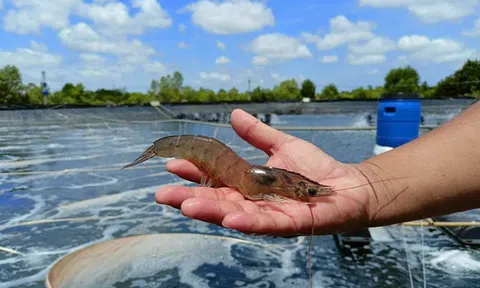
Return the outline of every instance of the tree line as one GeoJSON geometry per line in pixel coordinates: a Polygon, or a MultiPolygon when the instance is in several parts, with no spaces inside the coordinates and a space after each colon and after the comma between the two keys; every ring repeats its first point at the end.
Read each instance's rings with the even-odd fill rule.
{"type": "MultiPolygon", "coordinates": [[[[339,91],[335,84],[329,84],[318,91],[315,84],[308,78],[299,84],[295,79],[287,79],[270,89],[258,86],[251,91],[240,92],[237,88],[233,87],[228,90],[221,89],[217,91],[206,88],[195,89],[185,84],[183,76],[178,70],[171,75],[162,76],[159,80],[151,80],[150,88],[146,93],[134,92],[129,92],[125,89],[99,89],[94,91],[86,89],[82,83],[66,83],[61,90],[51,93],[48,97],[48,104],[110,105],[143,105],[155,100],[165,103],[204,103],[244,101],[251,102],[266,102],[299,101],[303,98],[308,98],[312,101],[346,99],[360,100],[365,99],[378,99],[385,93],[416,93],[422,98],[438,98],[474,97],[480,99],[480,60],[467,60],[462,67],[433,86],[429,86],[425,81],[421,82],[419,73],[410,66],[400,67],[392,69],[387,73],[384,79],[384,85],[375,87],[370,86],[357,88],[350,91],[339,91]]],[[[8,65],[0,69],[0,105],[43,104],[42,86],[33,83],[23,84],[20,71],[15,65],[8,65]]]]}

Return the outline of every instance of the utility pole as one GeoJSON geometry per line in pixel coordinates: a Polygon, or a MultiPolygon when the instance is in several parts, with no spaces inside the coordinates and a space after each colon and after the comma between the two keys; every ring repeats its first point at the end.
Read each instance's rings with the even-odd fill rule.
{"type": "Polygon", "coordinates": [[[41,87],[42,91],[43,99],[43,104],[46,105],[47,105],[47,97],[49,94],[49,90],[48,86],[46,82],[46,72],[44,71],[42,71],[41,87]]]}
{"type": "Polygon", "coordinates": [[[249,102],[251,99],[251,79],[249,76],[248,81],[248,88],[249,102]]]}

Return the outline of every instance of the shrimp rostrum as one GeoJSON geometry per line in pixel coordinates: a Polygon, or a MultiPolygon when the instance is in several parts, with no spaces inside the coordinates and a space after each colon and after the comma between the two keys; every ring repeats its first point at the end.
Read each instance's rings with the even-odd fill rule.
{"type": "Polygon", "coordinates": [[[235,189],[247,199],[252,200],[279,201],[288,199],[306,202],[311,197],[326,196],[332,193],[332,187],[318,183],[298,173],[279,168],[259,165],[253,165],[241,157],[229,147],[216,139],[204,136],[192,135],[166,136],[157,140],[149,147],[135,160],[121,169],[127,168],[136,165],[154,157],[175,158],[187,160],[196,166],[202,173],[201,186],[218,187],[222,185],[235,189]]]}

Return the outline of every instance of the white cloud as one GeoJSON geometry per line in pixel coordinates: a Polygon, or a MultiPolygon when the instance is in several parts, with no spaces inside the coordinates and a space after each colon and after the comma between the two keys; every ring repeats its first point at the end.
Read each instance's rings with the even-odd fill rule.
{"type": "Polygon", "coordinates": [[[90,79],[99,78],[103,77],[108,78],[112,77],[115,78],[121,77],[122,74],[131,71],[131,66],[122,66],[117,63],[110,63],[103,57],[96,54],[86,53],[80,55],[81,60],[79,69],[77,69],[79,74],[84,79],[90,79]]]}
{"type": "Polygon", "coordinates": [[[217,47],[222,50],[226,49],[226,44],[220,41],[217,41],[217,47]]]}
{"type": "Polygon", "coordinates": [[[83,3],[77,6],[78,15],[91,19],[97,29],[104,34],[112,36],[117,35],[130,35],[128,34],[138,35],[143,34],[146,29],[151,28],[158,28],[160,29],[170,27],[172,23],[172,19],[156,0],[132,0],[132,8],[140,10],[136,15],[130,17],[129,8],[125,4],[120,2],[95,3],[87,4],[83,3]]]}
{"type": "Polygon", "coordinates": [[[268,58],[261,56],[254,56],[252,59],[252,64],[256,66],[264,66],[270,64],[270,60],[268,58]]]}
{"type": "Polygon", "coordinates": [[[0,10],[4,9],[3,8],[3,2],[4,1],[0,0],[0,10]]]}
{"type": "Polygon", "coordinates": [[[227,82],[231,80],[231,78],[230,74],[226,73],[212,72],[209,73],[205,72],[201,72],[200,74],[200,78],[203,80],[212,80],[216,81],[227,82]]]}
{"type": "Polygon", "coordinates": [[[106,59],[103,57],[99,55],[90,53],[83,53],[79,55],[79,56],[82,61],[87,62],[102,63],[102,64],[106,62],[106,59]]]}
{"type": "Polygon", "coordinates": [[[230,59],[224,56],[222,56],[216,59],[216,64],[228,64],[230,61],[230,59]]]}
{"type": "Polygon", "coordinates": [[[471,30],[463,32],[462,35],[469,37],[471,37],[480,36],[480,18],[479,18],[474,22],[474,26],[471,30]]]}
{"type": "Polygon", "coordinates": [[[62,56],[54,54],[49,52],[47,46],[41,43],[38,43],[34,41],[30,41],[30,48],[18,48],[12,51],[4,51],[0,50],[0,67],[3,67],[7,65],[14,65],[18,67],[20,71],[23,83],[33,82],[34,83],[38,83],[41,75],[41,71],[45,70],[48,71],[47,80],[51,80],[52,72],[59,70],[63,60],[62,56]]]}
{"type": "Polygon", "coordinates": [[[96,54],[85,53],[80,56],[81,60],[78,66],[73,69],[71,67],[64,72],[62,70],[50,72],[49,70],[50,79],[60,80],[60,85],[64,85],[65,82],[81,82],[85,84],[88,89],[94,89],[110,87],[122,87],[129,86],[129,90],[141,87],[145,90],[148,89],[150,82],[152,78],[158,79],[161,76],[169,73],[168,69],[164,64],[152,59],[137,57],[120,58],[116,60],[108,59],[96,54]]]}
{"type": "Polygon", "coordinates": [[[178,48],[182,49],[186,49],[187,48],[187,44],[186,46],[185,42],[182,41],[178,43],[177,46],[178,48]]]}
{"type": "Polygon", "coordinates": [[[148,72],[159,74],[159,75],[166,74],[168,71],[167,67],[162,63],[157,61],[152,61],[154,62],[149,62],[144,65],[144,66],[148,72]]]}
{"type": "Polygon", "coordinates": [[[138,87],[139,83],[147,86],[153,74],[155,78],[168,72],[167,66],[151,57],[156,55],[156,50],[137,39],[132,39],[113,37],[106,37],[96,31],[85,23],[81,22],[73,26],[62,29],[58,35],[61,42],[68,48],[82,52],[79,56],[81,61],[79,63],[80,67],[73,69],[64,76],[64,81],[81,81],[92,86],[104,86],[103,81],[113,81],[123,85],[128,83],[134,87],[138,87]],[[117,58],[109,58],[108,62],[106,57],[113,55],[117,58]]]}
{"type": "Polygon", "coordinates": [[[282,79],[280,75],[277,73],[272,73],[271,75],[272,79],[276,81],[280,81],[282,79]]]}
{"type": "Polygon", "coordinates": [[[6,31],[13,32],[20,34],[39,33],[42,26],[58,30],[64,29],[70,25],[69,21],[70,15],[77,15],[91,20],[96,27],[101,31],[111,36],[133,34],[138,35],[143,33],[145,29],[152,28],[168,28],[172,23],[172,19],[162,8],[156,0],[132,0],[131,8],[140,11],[134,15],[130,16],[128,7],[123,3],[114,1],[95,1],[92,3],[86,3],[82,0],[58,0],[52,1],[30,0],[17,0],[11,1],[14,7],[8,11],[4,18],[4,27],[6,31]]]}
{"type": "Polygon", "coordinates": [[[3,19],[4,21],[4,29],[9,32],[14,32],[19,34],[38,33],[40,32],[40,28],[43,26],[58,30],[67,27],[69,24],[69,17],[74,7],[79,4],[83,0],[61,0],[51,1],[29,0],[16,0],[11,2],[14,7],[7,12],[3,19]]]}
{"type": "Polygon", "coordinates": [[[263,3],[246,0],[227,0],[220,3],[207,0],[203,0],[187,5],[182,11],[187,11],[192,13],[192,22],[210,33],[219,34],[237,34],[261,30],[265,27],[270,26],[274,26],[275,22],[272,10],[266,7],[263,3]]]}
{"type": "Polygon", "coordinates": [[[297,39],[280,33],[273,33],[269,34],[266,34],[259,36],[248,45],[247,50],[251,51],[257,55],[253,58],[252,63],[258,65],[264,65],[276,60],[281,61],[306,58],[311,58],[312,54],[309,50],[307,46],[297,39]]]}
{"type": "Polygon", "coordinates": [[[30,43],[31,48],[18,48],[14,51],[0,51],[0,67],[7,65],[16,65],[20,69],[27,69],[35,67],[47,68],[52,67],[56,67],[60,65],[62,61],[62,57],[61,56],[49,53],[46,45],[32,41],[30,43]]]}
{"type": "Polygon", "coordinates": [[[178,29],[180,33],[184,33],[186,30],[186,26],[184,24],[180,24],[178,27],[178,29]]]}
{"type": "Polygon", "coordinates": [[[454,40],[444,38],[430,39],[428,37],[417,35],[412,35],[410,36],[404,36],[399,39],[397,44],[399,49],[406,53],[406,56],[409,60],[426,61],[437,63],[453,62],[458,61],[464,61],[469,58],[475,57],[475,55],[478,55],[478,51],[464,47],[464,45],[454,40]]]}
{"type": "Polygon", "coordinates": [[[386,59],[385,53],[395,50],[396,46],[394,41],[385,37],[380,36],[376,36],[369,40],[359,43],[349,43],[348,48],[349,53],[347,56],[347,61],[352,65],[375,64],[384,63],[386,59]]]}
{"type": "Polygon", "coordinates": [[[307,42],[314,43],[319,50],[327,50],[335,48],[345,44],[373,38],[374,34],[370,31],[375,27],[373,23],[362,21],[352,22],[342,15],[329,19],[330,32],[322,36],[309,33],[302,33],[303,37],[307,42]]]}
{"type": "Polygon", "coordinates": [[[339,61],[339,60],[338,56],[334,55],[325,55],[319,58],[319,60],[320,62],[325,63],[334,63],[339,61]]]}
{"type": "Polygon", "coordinates": [[[480,2],[479,0],[360,0],[360,6],[366,6],[388,8],[406,8],[411,13],[426,23],[437,23],[443,21],[448,21],[457,20],[467,16],[473,14],[480,2]]]}
{"type": "Polygon", "coordinates": [[[72,49],[86,52],[97,53],[128,54],[153,55],[156,53],[154,49],[144,44],[140,41],[135,39],[131,41],[121,40],[112,41],[102,36],[85,23],[79,23],[71,27],[63,29],[59,34],[60,39],[64,45],[72,49]]]}
{"type": "Polygon", "coordinates": [[[353,43],[349,44],[348,48],[349,52],[356,54],[374,54],[385,53],[391,51],[395,49],[395,42],[385,37],[377,36],[365,42],[359,43],[353,43]]]}
{"type": "Polygon", "coordinates": [[[370,75],[375,75],[379,73],[379,69],[377,68],[375,68],[370,70],[366,73],[370,75]]]}
{"type": "Polygon", "coordinates": [[[347,56],[347,60],[349,64],[356,65],[377,64],[384,63],[386,60],[386,56],[382,54],[363,54],[365,55],[359,54],[348,54],[347,56]]]}

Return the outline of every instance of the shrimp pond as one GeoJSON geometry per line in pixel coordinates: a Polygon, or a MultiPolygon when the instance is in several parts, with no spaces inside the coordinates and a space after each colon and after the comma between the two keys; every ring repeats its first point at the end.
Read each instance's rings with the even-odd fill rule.
{"type": "MultiPolygon", "coordinates": [[[[117,279],[107,287],[308,287],[309,276],[307,263],[308,237],[286,239],[252,236],[184,217],[178,210],[154,203],[154,194],[160,186],[172,184],[195,185],[166,172],[163,166],[166,160],[155,158],[135,169],[119,170],[122,166],[132,161],[159,137],[175,134],[197,134],[215,137],[230,146],[243,157],[256,164],[264,164],[267,159],[264,153],[250,146],[236,135],[231,128],[205,124],[157,121],[158,112],[150,107],[65,109],[38,111],[0,111],[0,250],[0,287],[45,287],[45,277],[52,265],[62,257],[84,247],[112,239],[135,235],[166,233],[161,244],[165,254],[157,254],[158,262],[146,272],[117,279]],[[227,237],[225,243],[214,249],[207,243],[209,238],[201,235],[218,235],[227,237]],[[190,233],[199,234],[196,239],[175,240],[171,233],[190,233]],[[241,246],[236,238],[245,240],[241,246]]],[[[438,228],[390,226],[398,237],[384,241],[374,241],[367,247],[341,249],[333,236],[314,237],[311,254],[313,287],[425,287],[450,287],[480,287],[480,254],[479,249],[464,247],[438,228]]],[[[346,162],[358,162],[372,156],[375,143],[375,130],[327,131],[306,131],[287,131],[293,135],[312,142],[337,159],[346,162]]],[[[271,115],[271,126],[375,126],[375,113],[361,112],[355,113],[339,113],[308,115],[271,115]]],[[[440,109],[423,114],[425,125],[438,125],[450,119],[460,112],[462,108],[440,109]]],[[[480,213],[476,210],[460,214],[459,218],[467,221],[479,219],[480,213]]]]}

